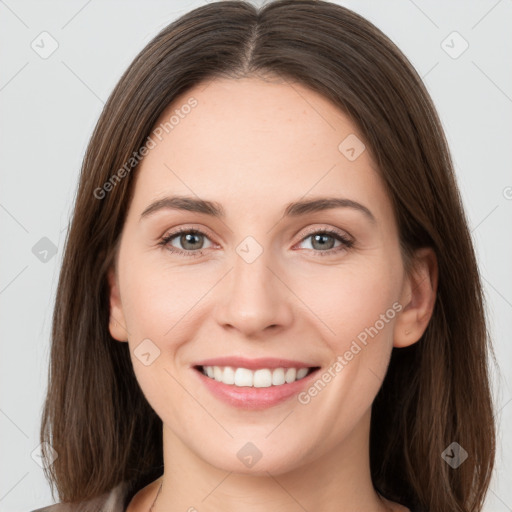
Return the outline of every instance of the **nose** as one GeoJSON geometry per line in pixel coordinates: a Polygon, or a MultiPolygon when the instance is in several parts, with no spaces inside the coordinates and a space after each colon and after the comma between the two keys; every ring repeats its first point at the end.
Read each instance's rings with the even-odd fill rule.
{"type": "Polygon", "coordinates": [[[278,330],[290,325],[293,317],[292,301],[293,295],[285,284],[286,279],[282,272],[276,264],[271,262],[265,251],[254,261],[249,263],[235,253],[233,268],[223,280],[224,284],[219,292],[222,298],[217,308],[217,322],[224,328],[235,329],[246,337],[257,336],[264,331],[278,330]]]}

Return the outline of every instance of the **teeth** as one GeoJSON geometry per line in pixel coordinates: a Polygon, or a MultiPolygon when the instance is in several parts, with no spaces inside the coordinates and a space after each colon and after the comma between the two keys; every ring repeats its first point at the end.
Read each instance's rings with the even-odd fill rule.
{"type": "Polygon", "coordinates": [[[276,386],[302,379],[308,374],[310,368],[301,368],[299,369],[293,368],[259,369],[254,371],[244,368],[223,367],[215,366],[204,366],[202,369],[203,374],[220,382],[241,387],[265,387],[276,386]]]}
{"type": "Polygon", "coordinates": [[[216,380],[221,380],[226,384],[231,384],[231,385],[235,383],[235,372],[233,368],[231,367],[225,367],[223,373],[221,369],[219,373],[221,376],[220,378],[216,378],[216,380]]]}
{"type": "Polygon", "coordinates": [[[285,370],[282,368],[276,368],[272,373],[272,385],[281,385],[285,383],[285,370]]]}
{"type": "Polygon", "coordinates": [[[288,383],[294,382],[296,378],[297,370],[294,368],[289,368],[286,370],[285,377],[285,381],[288,383]]]}
{"type": "MultiPolygon", "coordinates": [[[[254,382],[253,381],[253,377],[254,373],[248,369],[240,368],[235,369],[235,377],[234,384],[237,386],[253,386],[254,382]]],[[[215,379],[221,381],[223,379],[215,379]]]]}
{"type": "Polygon", "coordinates": [[[296,376],[297,380],[299,380],[307,375],[309,368],[302,368],[298,370],[297,371],[296,376]]]}

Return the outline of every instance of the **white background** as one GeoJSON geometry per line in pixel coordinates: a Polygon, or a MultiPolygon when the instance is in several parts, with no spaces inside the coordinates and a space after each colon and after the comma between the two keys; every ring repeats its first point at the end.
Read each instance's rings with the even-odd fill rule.
{"type": "MultiPolygon", "coordinates": [[[[106,99],[131,60],[160,29],[185,12],[201,5],[202,1],[32,1],[0,0],[0,104],[1,150],[0,227],[1,232],[0,299],[1,356],[0,361],[0,512],[28,511],[52,503],[49,487],[31,453],[38,447],[41,409],[45,395],[52,310],[67,226],[77,184],[78,173],[88,140],[106,99]],[[59,43],[56,52],[43,60],[30,45],[45,30],[59,43]],[[56,255],[42,263],[31,250],[45,236],[56,246],[56,255]]],[[[453,1],[433,0],[398,0],[382,2],[359,0],[337,2],[358,12],[375,24],[399,46],[422,76],[437,107],[450,144],[485,287],[489,323],[501,372],[494,380],[499,434],[497,465],[484,511],[512,512],[512,344],[509,336],[512,329],[512,150],[512,0],[453,1]],[[455,30],[470,44],[467,50],[455,59],[447,54],[441,43],[455,30]]],[[[457,50],[463,40],[447,41],[457,50]]]]}

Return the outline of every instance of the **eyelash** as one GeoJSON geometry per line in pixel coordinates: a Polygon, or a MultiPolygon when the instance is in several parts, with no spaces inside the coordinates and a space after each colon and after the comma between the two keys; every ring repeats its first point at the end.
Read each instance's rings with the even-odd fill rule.
{"type": "MultiPolygon", "coordinates": [[[[202,235],[208,238],[207,234],[198,229],[180,228],[164,236],[158,243],[159,246],[166,247],[170,252],[188,257],[198,257],[203,255],[205,249],[201,249],[193,251],[186,251],[170,246],[169,244],[171,240],[184,233],[189,234],[202,235]]],[[[331,236],[342,243],[339,247],[322,251],[311,249],[319,256],[328,256],[353,247],[354,242],[334,229],[318,229],[309,231],[300,241],[301,242],[310,237],[318,234],[331,236]]]]}

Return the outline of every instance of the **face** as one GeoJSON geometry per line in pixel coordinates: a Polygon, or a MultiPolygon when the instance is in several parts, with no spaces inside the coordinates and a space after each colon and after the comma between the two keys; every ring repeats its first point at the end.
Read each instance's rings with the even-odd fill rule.
{"type": "Polygon", "coordinates": [[[170,129],[154,132],[152,147],[138,168],[134,192],[122,234],[111,282],[111,335],[128,343],[135,373],[146,399],[164,423],[164,442],[182,446],[201,460],[227,471],[280,474],[311,462],[348,443],[369,416],[372,403],[383,381],[393,345],[399,343],[411,303],[411,284],[404,271],[396,222],[389,197],[356,126],[328,100],[300,85],[248,78],[216,80],[187,91],[170,106],[160,120],[167,122],[176,109],[182,114],[170,129]],[[242,357],[251,361],[220,361],[214,375],[243,385],[219,382],[204,375],[197,366],[212,358],[242,357]],[[341,200],[329,208],[288,206],[327,198],[341,200]],[[317,369],[295,382],[288,367],[317,369]],[[193,201],[210,201],[218,210],[214,216],[211,209],[193,207],[193,201]],[[243,457],[261,453],[260,460],[253,470],[243,457]],[[161,200],[184,195],[192,201],[166,202],[161,200]],[[252,363],[262,372],[236,370],[252,363]],[[193,108],[182,108],[192,97],[197,102],[193,108]]]}

